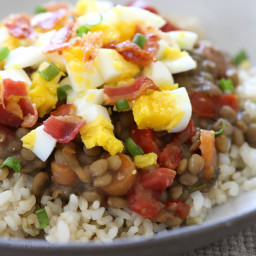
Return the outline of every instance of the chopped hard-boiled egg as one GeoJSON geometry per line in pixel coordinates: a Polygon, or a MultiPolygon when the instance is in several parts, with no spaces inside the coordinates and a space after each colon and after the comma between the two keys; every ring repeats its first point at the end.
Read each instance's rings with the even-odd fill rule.
{"type": "Polygon", "coordinates": [[[41,63],[45,60],[45,57],[40,48],[34,46],[30,46],[28,47],[19,47],[11,51],[10,52],[10,53],[6,59],[5,64],[5,69],[9,68],[10,67],[15,67],[24,68],[29,67],[40,64],[41,63]]]}
{"type": "Polygon", "coordinates": [[[85,64],[83,60],[84,54],[83,50],[79,47],[74,47],[67,50],[63,51],[63,55],[66,59],[67,63],[66,69],[67,67],[67,72],[71,81],[71,85],[72,85],[74,91],[77,92],[85,91],[89,89],[94,88],[101,86],[104,82],[104,81],[101,76],[97,69],[93,66],[91,70],[87,70],[85,66],[85,64]]]}
{"type": "Polygon", "coordinates": [[[153,62],[148,66],[144,68],[142,75],[147,77],[153,80],[153,81],[161,90],[168,89],[172,90],[178,88],[178,85],[173,83],[175,82],[174,81],[172,76],[170,72],[164,63],[160,61],[156,61],[158,62],[153,62]]]}
{"type": "Polygon", "coordinates": [[[109,1],[105,1],[87,0],[79,0],[76,5],[76,11],[79,16],[81,16],[85,14],[96,12],[98,11],[105,12],[109,10],[113,7],[113,3],[109,1]]]}
{"type": "Polygon", "coordinates": [[[114,155],[120,152],[122,152],[123,148],[123,145],[121,141],[116,138],[113,132],[114,128],[109,118],[107,118],[104,116],[99,114],[95,120],[89,123],[83,127],[80,131],[82,140],[88,149],[92,148],[96,146],[100,146],[102,147],[112,155],[114,155]]]}
{"type": "Polygon", "coordinates": [[[0,29],[0,46],[4,46],[8,47],[9,50],[12,50],[20,46],[20,41],[19,39],[14,37],[9,34],[7,27],[3,26],[0,29]]]}
{"type": "MultiPolygon", "coordinates": [[[[32,84],[30,89],[29,90],[29,94],[33,103],[35,103],[38,111],[41,118],[43,117],[56,107],[56,104],[58,100],[57,93],[57,88],[59,87],[58,83],[62,74],[61,72],[51,81],[47,81],[38,73],[36,72],[32,74],[32,84]]],[[[49,66],[49,63],[45,62],[40,65],[39,70],[43,70],[49,66]]]]}
{"type": "Polygon", "coordinates": [[[105,14],[105,21],[110,23],[114,19],[124,20],[128,22],[128,23],[132,23],[136,22],[137,23],[141,22],[143,25],[148,26],[152,26],[158,29],[165,25],[166,21],[160,16],[146,10],[140,8],[134,7],[130,7],[122,6],[118,5],[105,14]]]}
{"type": "Polygon", "coordinates": [[[94,64],[97,69],[101,75],[102,79],[103,79],[104,83],[112,82],[122,80],[133,77],[134,76],[140,72],[138,71],[140,71],[138,66],[125,60],[121,55],[114,50],[108,49],[100,49],[98,54],[95,60],[94,64]]]}
{"type": "Polygon", "coordinates": [[[13,80],[14,81],[21,81],[27,83],[28,87],[30,87],[32,83],[29,77],[26,72],[22,69],[18,68],[8,68],[8,69],[0,71],[0,80],[2,79],[6,79],[8,78],[13,80]]]}
{"type": "Polygon", "coordinates": [[[157,165],[157,158],[158,158],[157,154],[153,153],[148,153],[150,154],[139,155],[134,157],[134,163],[137,168],[144,168],[155,165],[156,163],[157,165]]]}
{"type": "Polygon", "coordinates": [[[187,55],[188,56],[185,56],[175,60],[168,60],[164,61],[169,70],[172,74],[176,74],[179,73],[184,72],[195,69],[197,67],[197,63],[195,62],[191,56],[187,55]]]}
{"type": "Polygon", "coordinates": [[[172,32],[168,32],[168,33],[172,38],[179,46],[182,49],[188,50],[192,50],[193,49],[196,42],[198,38],[198,36],[196,33],[188,31],[170,31],[172,32]]]}
{"type": "Polygon", "coordinates": [[[145,95],[136,100],[133,106],[133,111],[134,119],[139,129],[143,129],[150,128],[156,131],[160,131],[177,132],[181,131],[185,129],[191,117],[192,110],[190,101],[187,92],[185,88],[181,88],[171,91],[156,91],[149,95],[145,95]]]}
{"type": "Polygon", "coordinates": [[[38,38],[37,39],[34,44],[34,46],[41,48],[41,50],[45,50],[45,49],[50,43],[52,39],[56,33],[56,30],[51,30],[51,31],[44,33],[39,34],[38,38]]]}
{"type": "Polygon", "coordinates": [[[23,143],[23,147],[24,147],[30,150],[40,159],[44,162],[48,159],[55,147],[57,142],[54,138],[44,131],[44,126],[42,125],[40,126],[34,130],[33,130],[22,138],[21,139],[23,143]]]}
{"type": "Polygon", "coordinates": [[[80,116],[86,114],[88,106],[89,108],[91,104],[95,104],[99,105],[103,104],[104,100],[103,89],[90,89],[84,93],[80,93],[76,96],[74,101],[72,103],[76,106],[77,110],[77,114],[80,116]]]}

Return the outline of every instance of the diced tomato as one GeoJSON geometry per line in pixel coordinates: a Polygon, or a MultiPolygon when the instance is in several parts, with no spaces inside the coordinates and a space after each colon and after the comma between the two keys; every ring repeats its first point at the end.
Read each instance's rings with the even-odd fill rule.
{"type": "Polygon", "coordinates": [[[146,77],[141,77],[137,79],[131,84],[130,84],[123,86],[117,87],[113,87],[105,86],[104,89],[104,99],[108,104],[112,105],[116,104],[116,102],[120,100],[125,99],[128,101],[130,101],[134,100],[138,98],[142,95],[145,94],[148,89],[156,90],[160,90],[159,89],[154,83],[152,80],[146,77]]]}
{"type": "Polygon", "coordinates": [[[168,187],[172,185],[174,179],[176,174],[176,172],[170,169],[164,168],[160,168],[150,173],[145,174],[141,176],[140,182],[142,186],[146,189],[151,189],[149,190],[157,191],[161,192],[168,188],[168,187]]]}
{"type": "Polygon", "coordinates": [[[200,135],[200,139],[201,143],[200,148],[204,162],[203,176],[205,180],[210,180],[213,178],[215,170],[217,166],[217,155],[215,145],[215,136],[213,131],[203,130],[201,130],[200,135]]]}
{"type": "Polygon", "coordinates": [[[189,215],[190,211],[190,207],[189,205],[178,200],[176,201],[172,201],[167,203],[166,206],[167,210],[169,209],[167,208],[175,209],[175,215],[183,220],[189,215]]]}
{"type": "Polygon", "coordinates": [[[229,106],[235,110],[237,113],[238,109],[238,103],[237,96],[235,95],[224,95],[226,94],[215,96],[209,96],[207,93],[193,91],[189,93],[189,96],[191,101],[193,112],[200,116],[200,117],[213,118],[218,116],[219,112],[220,109],[224,106],[229,106]]]}
{"type": "Polygon", "coordinates": [[[161,167],[169,168],[173,170],[175,170],[178,166],[181,160],[181,149],[180,144],[177,138],[174,138],[171,143],[168,144],[160,154],[158,158],[158,163],[159,163],[161,167]]]}
{"type": "Polygon", "coordinates": [[[151,129],[149,129],[139,130],[136,125],[132,126],[132,127],[130,135],[134,142],[142,148],[145,154],[152,153],[160,154],[161,150],[162,141],[156,136],[155,132],[151,129]]]}
{"type": "Polygon", "coordinates": [[[192,140],[191,139],[195,134],[196,130],[193,120],[191,119],[188,125],[185,130],[177,134],[176,137],[182,145],[184,143],[188,143],[192,140]]]}
{"type": "Polygon", "coordinates": [[[147,218],[149,218],[153,220],[157,218],[164,206],[159,200],[159,194],[150,190],[146,189],[144,189],[140,183],[137,183],[129,193],[127,194],[126,198],[128,203],[128,207],[133,211],[147,218]]]}
{"type": "Polygon", "coordinates": [[[149,11],[156,14],[160,14],[159,13],[156,9],[157,8],[155,8],[146,1],[144,0],[134,0],[130,2],[125,5],[128,6],[135,7],[149,11]]]}

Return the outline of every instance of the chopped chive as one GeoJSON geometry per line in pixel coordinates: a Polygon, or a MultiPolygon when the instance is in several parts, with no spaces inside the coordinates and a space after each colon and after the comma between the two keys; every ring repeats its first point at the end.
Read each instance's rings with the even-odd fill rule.
{"type": "Polygon", "coordinates": [[[88,22],[87,20],[86,24],[89,26],[94,26],[98,25],[102,22],[103,18],[102,14],[100,13],[99,12],[99,17],[96,18],[98,19],[92,19],[92,20],[88,22]]]}
{"type": "Polygon", "coordinates": [[[218,178],[220,174],[220,168],[216,168],[214,172],[213,182],[217,181],[218,178]]]}
{"type": "Polygon", "coordinates": [[[130,153],[133,157],[139,155],[143,155],[144,153],[141,147],[136,144],[131,138],[128,138],[125,142],[125,146],[130,153]]]}
{"type": "Polygon", "coordinates": [[[233,63],[238,66],[244,61],[248,60],[249,59],[247,53],[246,54],[245,50],[241,50],[235,57],[234,56],[233,63]]]}
{"type": "Polygon", "coordinates": [[[38,14],[42,13],[47,12],[46,8],[42,6],[36,6],[34,9],[34,13],[37,14],[38,14]]]}
{"type": "Polygon", "coordinates": [[[127,100],[126,99],[122,99],[122,100],[117,101],[116,106],[118,112],[121,112],[125,110],[130,109],[130,106],[127,100]]]}
{"type": "Polygon", "coordinates": [[[9,55],[10,51],[7,47],[0,47],[0,61],[2,61],[9,55]]]}
{"type": "Polygon", "coordinates": [[[54,63],[50,64],[47,68],[42,71],[38,70],[37,72],[47,81],[51,81],[60,73],[60,69],[54,64],[52,64],[54,63]]]}
{"type": "Polygon", "coordinates": [[[88,27],[84,25],[83,25],[79,27],[76,32],[79,37],[83,37],[83,34],[86,34],[90,31],[88,27]]]}
{"type": "Polygon", "coordinates": [[[139,33],[137,33],[134,37],[132,42],[136,44],[141,48],[143,48],[147,41],[146,37],[139,33]]]}
{"type": "Polygon", "coordinates": [[[45,209],[43,208],[41,209],[36,211],[35,213],[36,215],[40,226],[39,229],[43,229],[49,225],[50,223],[49,224],[49,219],[45,209]]]}
{"type": "Polygon", "coordinates": [[[19,173],[22,167],[22,165],[20,161],[12,157],[9,157],[2,163],[1,168],[6,167],[12,168],[15,172],[19,173]]]}
{"type": "Polygon", "coordinates": [[[191,192],[200,191],[207,186],[207,183],[196,183],[195,185],[188,187],[189,191],[191,192]]]}
{"type": "Polygon", "coordinates": [[[227,91],[234,92],[235,88],[231,79],[226,79],[222,78],[219,82],[221,90],[224,92],[227,91]]]}
{"type": "Polygon", "coordinates": [[[65,85],[57,88],[57,92],[58,100],[65,100],[67,97],[67,91],[72,89],[73,88],[69,85],[65,85]]]}
{"type": "Polygon", "coordinates": [[[226,126],[226,124],[223,120],[222,124],[222,128],[218,131],[214,132],[215,136],[218,135],[220,135],[224,130],[226,126]]]}

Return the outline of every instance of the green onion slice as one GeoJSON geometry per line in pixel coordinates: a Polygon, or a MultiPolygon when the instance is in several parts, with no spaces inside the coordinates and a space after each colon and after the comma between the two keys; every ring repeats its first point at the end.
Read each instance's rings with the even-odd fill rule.
{"type": "Polygon", "coordinates": [[[188,187],[189,191],[191,192],[200,191],[208,185],[207,183],[196,183],[195,185],[188,187]]]}
{"type": "Polygon", "coordinates": [[[126,99],[122,99],[122,100],[117,101],[116,106],[118,112],[121,112],[125,110],[130,109],[130,106],[127,100],[126,99]]]}
{"type": "Polygon", "coordinates": [[[36,14],[38,14],[42,13],[47,12],[46,8],[42,6],[36,6],[34,10],[35,15],[36,14]]]}
{"type": "Polygon", "coordinates": [[[22,167],[22,166],[21,162],[13,157],[9,157],[2,163],[1,168],[6,167],[12,168],[15,172],[19,173],[22,167]]]}
{"type": "Polygon", "coordinates": [[[0,47],[0,61],[2,61],[9,55],[10,51],[7,47],[0,47]]]}
{"type": "Polygon", "coordinates": [[[139,33],[137,33],[134,37],[132,42],[136,44],[141,48],[143,48],[147,41],[146,37],[139,33]]]}
{"type": "Polygon", "coordinates": [[[85,23],[89,26],[94,26],[98,25],[102,22],[103,18],[102,14],[100,13],[98,13],[98,16],[93,15],[90,21],[88,21],[85,23]]]}
{"type": "Polygon", "coordinates": [[[38,70],[37,72],[47,81],[51,81],[60,73],[60,69],[54,64],[52,64],[54,63],[50,64],[47,68],[42,71],[38,70]]]}
{"type": "Polygon", "coordinates": [[[214,132],[215,136],[218,135],[220,135],[224,130],[226,126],[226,124],[223,120],[222,124],[222,128],[218,131],[214,132]]]}
{"type": "Polygon", "coordinates": [[[238,66],[239,65],[244,61],[248,60],[249,59],[247,53],[246,54],[245,50],[242,50],[234,57],[233,62],[234,64],[238,66]]]}
{"type": "Polygon", "coordinates": [[[235,88],[231,79],[225,79],[223,78],[219,81],[220,87],[224,93],[226,91],[234,92],[235,88]]]}
{"type": "Polygon", "coordinates": [[[65,85],[57,88],[57,92],[58,100],[65,100],[67,97],[67,91],[72,89],[73,88],[69,85],[65,85]]]}
{"type": "Polygon", "coordinates": [[[83,37],[83,34],[87,34],[89,32],[89,28],[87,26],[83,25],[79,27],[76,32],[79,37],[83,37]]]}
{"type": "Polygon", "coordinates": [[[45,209],[43,208],[41,209],[36,211],[35,213],[36,215],[40,226],[39,229],[43,229],[49,225],[50,224],[48,216],[45,209]]]}
{"type": "Polygon", "coordinates": [[[130,153],[133,157],[139,155],[143,155],[144,153],[144,152],[141,147],[136,144],[131,138],[128,138],[125,142],[125,146],[130,153]]]}

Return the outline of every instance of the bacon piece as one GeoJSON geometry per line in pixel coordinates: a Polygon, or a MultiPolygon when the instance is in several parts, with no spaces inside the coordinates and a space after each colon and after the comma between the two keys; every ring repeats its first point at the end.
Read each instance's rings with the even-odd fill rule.
{"type": "Polygon", "coordinates": [[[9,32],[9,34],[19,39],[34,39],[37,35],[33,29],[32,25],[31,25],[29,16],[28,16],[24,14],[13,14],[15,15],[10,15],[4,22],[4,24],[7,28],[9,32]]]}
{"type": "Polygon", "coordinates": [[[45,16],[45,19],[43,19],[35,26],[41,28],[42,30],[47,31],[53,29],[58,23],[62,21],[66,18],[68,13],[66,9],[60,9],[54,12],[49,12],[50,15],[45,16]]]}
{"type": "Polygon", "coordinates": [[[44,53],[49,54],[49,53],[60,52],[63,50],[68,48],[71,47],[71,44],[67,42],[69,41],[71,37],[73,32],[73,28],[75,24],[75,21],[74,21],[68,25],[69,26],[64,27],[58,31],[52,39],[50,43],[45,50],[44,53]]]}
{"type": "Polygon", "coordinates": [[[126,6],[135,7],[149,11],[156,14],[160,14],[159,13],[156,9],[157,8],[155,8],[146,1],[144,0],[134,0],[126,4],[126,6]]]}
{"type": "Polygon", "coordinates": [[[45,7],[47,12],[54,12],[60,9],[64,9],[68,10],[68,8],[69,8],[67,3],[62,2],[56,3],[58,2],[52,2],[48,3],[45,7]]]}
{"type": "Polygon", "coordinates": [[[171,22],[167,19],[164,18],[166,22],[166,24],[161,28],[160,29],[161,31],[166,32],[181,30],[182,30],[182,29],[171,22]]]}
{"type": "Polygon", "coordinates": [[[61,116],[70,115],[68,116],[76,115],[76,106],[73,104],[65,104],[61,105],[57,110],[51,112],[51,116],[61,116]]]}
{"type": "Polygon", "coordinates": [[[154,56],[158,53],[159,47],[158,41],[160,40],[159,36],[155,34],[150,34],[146,35],[146,37],[147,41],[143,48],[143,50],[144,50],[150,53],[154,56]]]}
{"type": "Polygon", "coordinates": [[[33,103],[27,98],[21,98],[18,103],[23,113],[23,121],[21,125],[22,127],[26,127],[30,128],[34,126],[36,123],[38,119],[38,112],[36,108],[36,105],[33,103]]]}
{"type": "Polygon", "coordinates": [[[125,86],[117,87],[113,87],[105,86],[104,89],[104,99],[108,104],[112,105],[116,104],[116,102],[120,100],[125,99],[128,101],[130,101],[134,100],[138,98],[142,95],[145,94],[148,89],[159,90],[159,89],[154,83],[152,80],[146,77],[140,77],[133,83],[129,85],[125,86]]]}
{"type": "Polygon", "coordinates": [[[14,81],[8,78],[3,80],[3,95],[2,95],[5,99],[11,96],[19,96],[23,97],[27,96],[27,87],[25,83],[20,81],[14,81]]]}
{"type": "Polygon", "coordinates": [[[51,135],[54,138],[60,143],[67,143],[73,140],[82,127],[86,124],[86,121],[83,121],[81,117],[73,116],[62,116],[54,117],[56,116],[51,116],[45,121],[44,122],[44,131],[51,135]]]}
{"type": "Polygon", "coordinates": [[[20,81],[14,81],[10,79],[4,79],[1,84],[1,96],[0,109],[0,123],[12,127],[33,127],[38,119],[38,113],[36,109],[35,104],[32,104],[31,100],[29,99],[27,87],[25,83],[20,81]]]}
{"type": "Polygon", "coordinates": [[[149,52],[142,49],[137,45],[130,41],[126,41],[121,43],[116,44],[112,43],[109,44],[104,46],[106,48],[113,49],[115,50],[124,57],[124,59],[135,64],[142,66],[146,66],[150,64],[151,62],[156,61],[156,58],[149,52]]]}
{"type": "Polygon", "coordinates": [[[20,117],[10,112],[6,109],[5,109],[3,105],[0,105],[0,124],[5,125],[11,127],[17,128],[21,126],[22,120],[20,117]]]}

